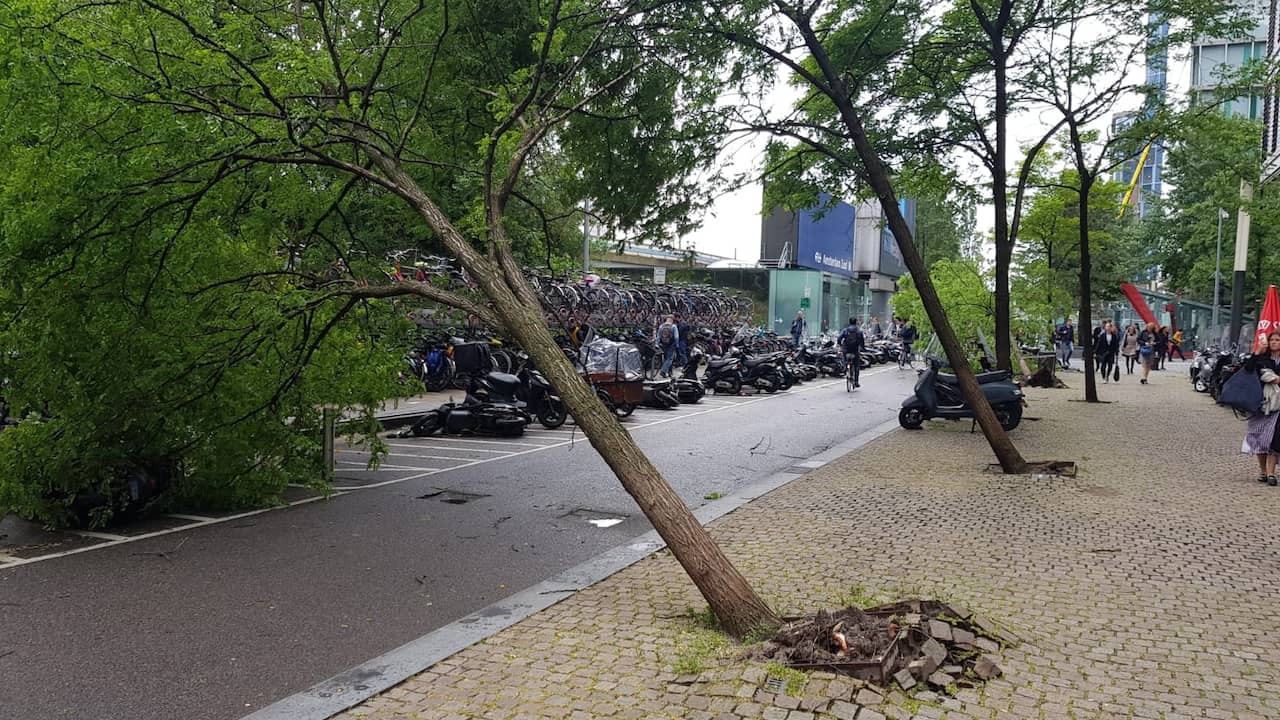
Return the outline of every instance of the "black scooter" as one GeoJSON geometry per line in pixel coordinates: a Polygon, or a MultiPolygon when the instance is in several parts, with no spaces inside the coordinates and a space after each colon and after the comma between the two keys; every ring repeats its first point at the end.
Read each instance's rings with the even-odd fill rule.
{"type": "Polygon", "coordinates": [[[562,400],[554,392],[550,384],[540,372],[526,365],[518,376],[499,372],[490,372],[482,376],[472,376],[467,395],[468,402],[495,403],[516,406],[538,420],[543,427],[550,429],[559,428],[567,419],[567,410],[562,400]]]}
{"type": "MultiPolygon", "coordinates": [[[[936,358],[929,358],[927,367],[920,371],[913,395],[904,400],[899,415],[899,423],[905,429],[919,429],[926,420],[938,418],[951,420],[970,419],[975,417],[973,408],[963,399],[956,375],[940,373],[941,364],[936,358]]],[[[1000,370],[991,372],[977,373],[977,377],[980,387],[1001,425],[1006,431],[1016,428],[1020,422],[1025,401],[1022,391],[1012,380],[1009,371],[1000,370]]]]}
{"type": "Polygon", "coordinates": [[[397,433],[392,437],[426,437],[439,431],[448,434],[477,434],[504,437],[518,437],[523,435],[525,426],[531,422],[529,415],[522,409],[513,404],[490,402],[470,402],[456,403],[450,402],[428,412],[406,430],[397,433]]]}

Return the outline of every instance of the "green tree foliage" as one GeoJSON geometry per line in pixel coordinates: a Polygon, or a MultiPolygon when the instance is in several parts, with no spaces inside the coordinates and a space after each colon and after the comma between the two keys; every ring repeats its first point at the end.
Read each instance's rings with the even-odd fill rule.
{"type": "MultiPolygon", "coordinates": [[[[520,125],[495,135],[493,126],[542,82],[535,122],[559,112],[575,121],[559,126],[553,140],[528,152],[501,218],[516,255],[543,266],[576,252],[582,197],[612,222],[654,233],[686,223],[697,203],[686,179],[715,152],[703,139],[717,125],[714,116],[677,114],[675,105],[709,95],[710,62],[702,77],[672,63],[644,63],[639,24],[616,21],[641,5],[557,4],[566,20],[547,36],[549,8],[534,2],[246,4],[159,2],[90,4],[25,0],[6,5],[0,29],[0,98],[10,115],[0,129],[0,334],[6,402],[15,409],[48,414],[48,421],[0,433],[0,508],[59,523],[68,497],[116,486],[126,466],[172,462],[181,466],[172,502],[203,507],[245,507],[273,501],[287,482],[320,486],[317,413],[322,406],[366,413],[399,390],[393,382],[408,329],[405,304],[361,296],[353,277],[386,283],[388,249],[443,253],[440,236],[398,197],[368,180],[369,159],[355,149],[362,138],[401,155],[417,183],[479,248],[490,224],[486,165],[502,169],[519,152],[520,125]],[[536,79],[531,69],[541,61],[556,69],[536,79]]],[[[478,302],[475,292],[463,292],[463,304],[478,302]]]]}
{"type": "MultiPolygon", "coordinates": [[[[1013,291],[1016,329],[1021,321],[1024,330],[1042,334],[1061,318],[1074,315],[1079,303],[1080,283],[1080,247],[1078,178],[1073,170],[1062,169],[1058,172],[1053,185],[1043,186],[1032,195],[1022,225],[1021,244],[1014,258],[1013,291]]],[[[1089,239],[1093,260],[1092,298],[1095,304],[1120,298],[1119,283],[1131,281],[1147,261],[1129,222],[1118,218],[1119,202],[1125,188],[1114,182],[1098,182],[1090,192],[1089,239]]]]}
{"type": "MultiPolygon", "coordinates": [[[[977,340],[979,329],[989,339],[994,331],[994,297],[992,293],[994,278],[991,270],[984,270],[977,259],[940,259],[930,269],[930,275],[949,318],[958,335],[966,344],[966,349],[972,348],[972,342],[977,340]]],[[[900,317],[910,318],[923,336],[934,331],[925,312],[918,292],[909,276],[899,280],[899,291],[894,297],[894,314],[900,317]]]]}
{"type": "MultiPolygon", "coordinates": [[[[1218,209],[1227,211],[1222,226],[1223,299],[1229,301],[1241,180],[1257,186],[1261,168],[1261,123],[1243,118],[1227,118],[1216,112],[1192,111],[1168,141],[1165,177],[1172,188],[1167,197],[1152,203],[1136,230],[1144,245],[1153,250],[1152,261],[1160,264],[1169,287],[1183,292],[1186,297],[1204,302],[1213,302],[1213,278],[1217,255],[1218,209]]],[[[1267,186],[1262,186],[1245,206],[1252,215],[1245,297],[1250,305],[1260,302],[1266,289],[1280,273],[1280,197],[1267,186]]]]}

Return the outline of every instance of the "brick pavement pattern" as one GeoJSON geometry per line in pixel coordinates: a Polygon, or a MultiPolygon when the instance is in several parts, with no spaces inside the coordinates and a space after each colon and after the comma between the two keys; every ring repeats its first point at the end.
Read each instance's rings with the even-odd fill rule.
{"type": "Polygon", "coordinates": [[[375,719],[648,718],[807,720],[1085,718],[1280,718],[1280,620],[1277,613],[1280,490],[1256,483],[1256,461],[1238,452],[1245,425],[1190,388],[1183,363],[1171,363],[1144,388],[1133,375],[1099,389],[1107,404],[1084,404],[1081,374],[1067,374],[1072,390],[1030,390],[1027,418],[1012,436],[1027,459],[1077,461],[1078,478],[1007,477],[983,471],[992,458],[980,434],[970,434],[968,423],[930,423],[920,432],[896,431],[726,516],[711,526],[713,534],[766,600],[785,615],[924,594],[951,600],[998,620],[1025,639],[1001,653],[1005,676],[952,697],[866,688],[849,679],[819,672],[783,688],[767,681],[771,668],[739,659],[741,651],[702,627],[695,613],[706,605],[668,553],[653,556],[439,664],[338,717],[375,719]]]}

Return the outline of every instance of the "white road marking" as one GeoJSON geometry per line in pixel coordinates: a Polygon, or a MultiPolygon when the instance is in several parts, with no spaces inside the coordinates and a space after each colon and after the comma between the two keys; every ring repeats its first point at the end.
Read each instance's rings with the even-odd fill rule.
{"type": "Polygon", "coordinates": [[[105,540],[110,541],[116,541],[126,539],[127,537],[122,535],[80,530],[72,530],[71,533],[88,538],[105,540]]]}
{"type": "Polygon", "coordinates": [[[195,515],[174,513],[169,513],[164,516],[172,518],[187,520],[195,522],[206,522],[216,519],[211,517],[195,515]]]}

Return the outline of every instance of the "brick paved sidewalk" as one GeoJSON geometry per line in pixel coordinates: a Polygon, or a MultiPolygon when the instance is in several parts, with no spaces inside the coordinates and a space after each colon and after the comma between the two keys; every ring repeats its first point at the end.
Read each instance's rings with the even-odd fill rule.
{"type": "Polygon", "coordinates": [[[766,599],[786,614],[918,593],[947,597],[1007,624],[1026,641],[1003,651],[1004,677],[953,698],[876,694],[846,679],[819,674],[777,696],[760,688],[768,669],[742,661],[688,613],[706,606],[670,555],[662,552],[458,654],[340,716],[344,718],[766,718],[770,720],[948,718],[1280,718],[1280,621],[1277,610],[1280,489],[1256,484],[1254,460],[1237,453],[1245,425],[1190,389],[1183,363],[1172,363],[1143,388],[1133,376],[1099,388],[1108,405],[1084,405],[1080,374],[1065,376],[1072,390],[1029,390],[1028,419],[1012,435],[1026,458],[1076,460],[1082,469],[1075,479],[1005,477],[981,471],[991,459],[980,434],[969,434],[969,423],[930,424],[921,432],[897,431],[712,523],[713,534],[766,599]]]}

